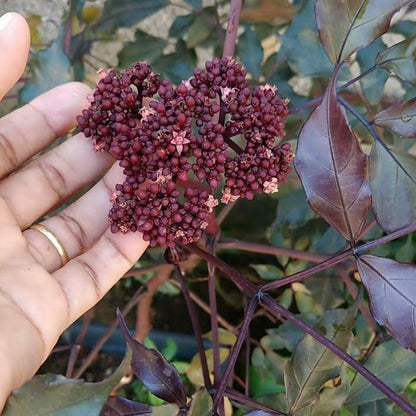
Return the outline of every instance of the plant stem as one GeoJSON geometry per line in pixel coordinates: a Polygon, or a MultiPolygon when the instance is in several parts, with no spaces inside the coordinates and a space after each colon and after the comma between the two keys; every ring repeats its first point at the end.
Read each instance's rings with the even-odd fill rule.
{"type": "MultiPolygon", "coordinates": [[[[379,68],[379,66],[378,65],[374,65],[365,71],[361,73],[356,77],[347,82],[336,89],[337,93],[338,93],[346,89],[350,86],[357,82],[361,79],[375,70],[379,68]]],[[[296,107],[289,109],[289,114],[293,114],[320,103],[322,101],[323,95],[320,96],[315,98],[297,107],[296,107]]]]}
{"type": "Polygon", "coordinates": [[[251,320],[258,305],[259,300],[259,296],[253,296],[250,301],[247,308],[237,339],[233,347],[225,370],[220,384],[216,390],[214,397],[214,402],[213,407],[214,411],[217,409],[223,397],[228,383],[235,366],[236,361],[246,338],[251,320]]]}
{"type": "Polygon", "coordinates": [[[188,310],[197,344],[199,354],[201,363],[201,367],[205,386],[207,389],[211,389],[211,383],[209,373],[208,365],[206,357],[205,350],[202,339],[202,333],[197,317],[196,311],[193,303],[189,293],[189,290],[186,284],[185,277],[180,267],[177,265],[176,270],[178,279],[180,283],[185,302],[188,310]]]}
{"type": "Polygon", "coordinates": [[[229,17],[227,27],[223,50],[223,57],[233,57],[235,48],[236,41],[238,36],[238,28],[241,9],[242,4],[242,0],[231,0],[229,17]]]}
{"type": "Polygon", "coordinates": [[[182,248],[191,252],[197,255],[213,265],[220,270],[225,274],[246,294],[250,297],[254,296],[258,291],[257,286],[246,279],[244,275],[243,275],[223,261],[199,247],[193,244],[187,245],[181,245],[182,248]]]}
{"type": "Polygon", "coordinates": [[[334,353],[352,367],[386,396],[390,400],[411,416],[416,416],[416,410],[407,402],[398,395],[392,389],[366,368],[358,362],[350,355],[341,349],[330,340],[313,328],[301,320],[289,311],[276,303],[269,295],[265,294],[261,298],[260,302],[262,306],[266,308],[277,316],[282,316],[310,335],[319,342],[334,353]]]}
{"type": "Polygon", "coordinates": [[[243,395],[239,392],[234,390],[227,389],[225,393],[227,397],[228,397],[233,400],[243,403],[256,409],[262,410],[272,415],[279,416],[289,416],[285,413],[282,413],[268,407],[263,404],[243,395]]]}
{"type": "Polygon", "coordinates": [[[298,272],[291,275],[282,279],[271,282],[263,285],[261,288],[262,291],[267,291],[276,289],[283,286],[291,284],[298,281],[302,280],[311,275],[326,269],[346,260],[352,255],[351,249],[346,249],[337,255],[329,258],[311,267],[298,272]]]}
{"type": "Polygon", "coordinates": [[[220,238],[220,239],[217,245],[217,249],[235,249],[257,253],[268,254],[279,256],[287,256],[291,258],[303,260],[312,262],[317,263],[328,259],[330,257],[328,255],[308,252],[300,250],[291,249],[255,243],[252,243],[234,239],[226,238],[220,238]]]}

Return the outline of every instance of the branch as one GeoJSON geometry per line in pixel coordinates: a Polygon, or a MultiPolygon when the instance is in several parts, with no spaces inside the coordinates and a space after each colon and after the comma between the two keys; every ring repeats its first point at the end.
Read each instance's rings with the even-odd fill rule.
{"type": "Polygon", "coordinates": [[[231,0],[230,11],[226,34],[224,44],[223,53],[223,57],[232,57],[234,54],[235,46],[238,35],[238,28],[241,9],[242,4],[242,0],[231,0]]]}
{"type": "Polygon", "coordinates": [[[277,315],[281,315],[307,333],[335,354],[352,367],[372,384],[390,400],[411,416],[416,416],[416,410],[407,402],[397,394],[387,385],[351,356],[340,348],[330,340],[313,328],[301,320],[286,309],[279,305],[268,295],[265,293],[260,302],[262,306],[266,308],[271,312],[277,315]]]}

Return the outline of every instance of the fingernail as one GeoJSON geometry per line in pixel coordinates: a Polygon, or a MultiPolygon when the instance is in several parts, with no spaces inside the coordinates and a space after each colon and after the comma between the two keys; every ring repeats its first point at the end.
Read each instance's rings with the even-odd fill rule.
{"type": "Polygon", "coordinates": [[[0,17],[0,31],[1,31],[7,27],[13,18],[13,13],[9,12],[0,17]]]}

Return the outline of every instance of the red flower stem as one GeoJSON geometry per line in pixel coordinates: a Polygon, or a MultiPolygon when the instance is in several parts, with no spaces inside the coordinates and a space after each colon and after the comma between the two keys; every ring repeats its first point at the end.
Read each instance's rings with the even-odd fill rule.
{"type": "Polygon", "coordinates": [[[237,339],[233,347],[229,358],[220,384],[215,392],[213,403],[213,408],[214,412],[217,409],[221,402],[233,371],[234,371],[235,364],[241,349],[246,339],[249,327],[255,311],[258,305],[259,297],[253,296],[250,301],[247,308],[237,339]]]}
{"type": "Polygon", "coordinates": [[[411,405],[392,390],[392,389],[366,368],[358,362],[350,355],[341,349],[334,343],[319,332],[298,318],[292,313],[275,302],[276,301],[267,294],[265,294],[261,297],[260,304],[269,311],[277,316],[282,316],[310,335],[352,367],[372,384],[390,400],[398,406],[409,415],[416,416],[416,410],[411,405]]]}
{"type": "Polygon", "coordinates": [[[236,41],[238,36],[238,31],[239,21],[242,3],[242,0],[231,0],[229,17],[227,27],[223,50],[223,57],[233,57],[235,48],[236,41]]]}

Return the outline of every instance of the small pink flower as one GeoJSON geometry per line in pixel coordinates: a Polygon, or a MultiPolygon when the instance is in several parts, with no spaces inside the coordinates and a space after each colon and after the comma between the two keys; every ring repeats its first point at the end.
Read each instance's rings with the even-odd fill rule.
{"type": "Polygon", "coordinates": [[[264,181],[263,185],[263,189],[265,193],[273,193],[278,191],[279,185],[277,178],[272,178],[271,181],[264,181]]]}
{"type": "Polygon", "coordinates": [[[237,200],[241,196],[237,195],[232,195],[228,189],[223,189],[223,193],[222,195],[221,202],[226,204],[229,202],[233,202],[237,200]]]}
{"type": "Polygon", "coordinates": [[[165,175],[161,172],[163,172],[163,170],[161,167],[156,173],[157,177],[155,182],[158,183],[165,183],[171,180],[172,178],[172,174],[165,175]]]}
{"type": "Polygon", "coordinates": [[[105,142],[102,142],[98,144],[96,143],[94,143],[93,146],[94,151],[98,152],[103,150],[105,146],[105,142]]]}
{"type": "Polygon", "coordinates": [[[154,111],[151,109],[144,107],[143,107],[139,110],[139,114],[141,115],[143,121],[147,121],[149,116],[152,114],[154,114],[154,111]]]}
{"type": "Polygon", "coordinates": [[[208,208],[208,212],[212,212],[214,207],[218,205],[219,203],[217,199],[216,199],[211,195],[210,194],[205,204],[208,208]]]}
{"type": "Polygon", "coordinates": [[[107,76],[108,72],[107,71],[103,69],[99,69],[97,72],[98,78],[100,80],[104,79],[107,76]]]}
{"type": "Polygon", "coordinates": [[[228,102],[229,100],[230,95],[235,92],[236,88],[222,87],[220,87],[221,95],[221,97],[224,102],[228,102]]]}
{"type": "Polygon", "coordinates": [[[190,143],[190,141],[186,136],[186,131],[183,131],[179,132],[173,131],[172,134],[172,138],[170,142],[172,144],[176,146],[176,150],[180,156],[183,150],[183,145],[190,143]]]}
{"type": "Polygon", "coordinates": [[[275,94],[277,90],[277,87],[269,84],[268,83],[260,87],[262,90],[266,92],[271,91],[275,94]]]}

